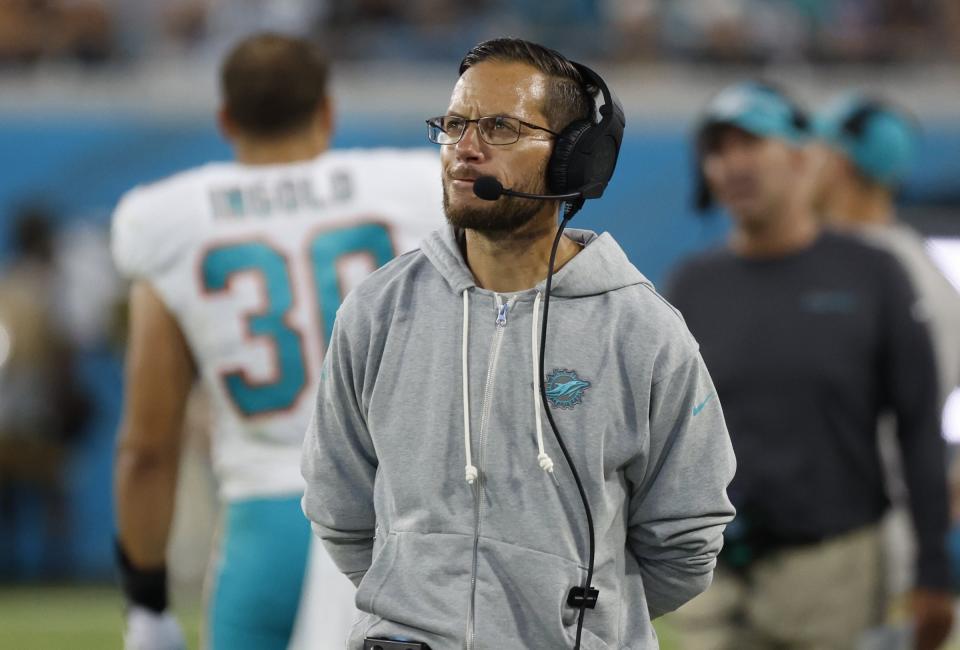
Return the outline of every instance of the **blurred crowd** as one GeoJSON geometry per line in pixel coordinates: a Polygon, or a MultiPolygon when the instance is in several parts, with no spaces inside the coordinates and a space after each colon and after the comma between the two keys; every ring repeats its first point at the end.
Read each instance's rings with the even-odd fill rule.
{"type": "Polygon", "coordinates": [[[788,61],[877,63],[911,61],[923,62],[960,59],[960,4],[952,0],[555,0],[551,2],[488,0],[459,3],[425,0],[177,0],[163,3],[135,0],[6,0],[0,4],[0,64],[9,67],[44,61],[73,61],[91,65],[206,52],[214,59],[235,38],[254,29],[291,30],[317,36],[335,59],[447,60],[475,41],[508,32],[563,47],[579,56],[624,60],[750,62],[788,61]]]}
{"type": "Polygon", "coordinates": [[[105,233],[94,225],[77,222],[67,227],[49,207],[38,201],[26,201],[1,215],[9,246],[0,268],[0,531],[0,578],[61,577],[72,573],[68,549],[73,527],[69,506],[68,470],[78,448],[84,443],[98,406],[90,384],[81,371],[85,352],[111,344],[121,324],[117,319],[120,284],[108,262],[105,233]],[[30,529],[42,533],[34,538],[24,536],[30,529]],[[29,540],[41,540],[39,547],[29,540]]]}

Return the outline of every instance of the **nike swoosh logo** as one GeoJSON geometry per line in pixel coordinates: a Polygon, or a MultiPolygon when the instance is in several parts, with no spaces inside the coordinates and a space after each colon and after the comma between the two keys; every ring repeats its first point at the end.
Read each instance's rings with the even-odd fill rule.
{"type": "Polygon", "coordinates": [[[713,398],[713,394],[711,394],[702,402],[698,405],[694,406],[692,411],[694,416],[698,415],[712,398],[713,398]]]}

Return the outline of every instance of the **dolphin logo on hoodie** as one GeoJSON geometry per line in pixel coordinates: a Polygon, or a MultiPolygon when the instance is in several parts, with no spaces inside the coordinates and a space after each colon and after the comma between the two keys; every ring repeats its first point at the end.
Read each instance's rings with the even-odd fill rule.
{"type": "Polygon", "coordinates": [[[548,399],[553,406],[566,409],[571,409],[581,403],[584,391],[591,386],[591,381],[579,378],[576,371],[565,369],[554,369],[546,378],[545,386],[548,399]]]}

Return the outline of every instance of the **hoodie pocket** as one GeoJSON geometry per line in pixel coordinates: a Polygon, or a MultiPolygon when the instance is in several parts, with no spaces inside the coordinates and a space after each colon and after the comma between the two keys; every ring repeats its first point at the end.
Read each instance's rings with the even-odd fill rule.
{"type": "Polygon", "coordinates": [[[410,636],[441,647],[462,640],[469,603],[470,575],[470,562],[472,555],[472,536],[458,534],[391,531],[385,536],[382,547],[358,587],[356,603],[359,609],[379,617],[366,634],[410,636]]]}
{"type": "MultiPolygon", "coordinates": [[[[554,555],[494,540],[483,538],[480,542],[477,573],[475,647],[479,650],[488,650],[509,648],[542,649],[546,650],[573,646],[578,611],[565,603],[570,589],[585,580],[586,572],[579,563],[554,555]]],[[[581,644],[583,650],[606,650],[609,646],[586,628],[606,618],[601,608],[618,606],[608,599],[606,603],[601,599],[596,610],[587,610],[581,644]]]]}
{"type": "MultiPolygon", "coordinates": [[[[612,647],[605,643],[598,637],[586,628],[586,620],[589,620],[590,610],[588,610],[585,616],[585,625],[582,631],[580,648],[583,650],[611,650],[612,647]]],[[[572,633],[575,635],[575,626],[572,633]]]]}

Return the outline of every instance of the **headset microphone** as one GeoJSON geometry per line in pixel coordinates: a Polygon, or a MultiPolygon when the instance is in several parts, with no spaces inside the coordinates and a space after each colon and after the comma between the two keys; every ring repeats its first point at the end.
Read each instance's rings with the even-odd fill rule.
{"type": "Polygon", "coordinates": [[[473,186],[474,194],[483,200],[494,201],[501,196],[510,196],[529,199],[544,200],[554,200],[567,201],[584,198],[591,198],[588,193],[596,190],[591,185],[574,192],[562,194],[538,194],[522,192],[506,188],[493,176],[483,176],[476,179],[473,186]]]}

